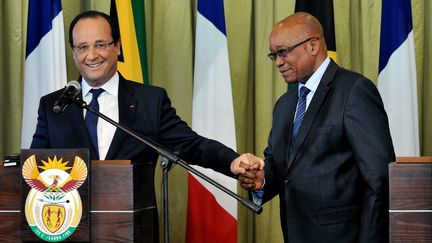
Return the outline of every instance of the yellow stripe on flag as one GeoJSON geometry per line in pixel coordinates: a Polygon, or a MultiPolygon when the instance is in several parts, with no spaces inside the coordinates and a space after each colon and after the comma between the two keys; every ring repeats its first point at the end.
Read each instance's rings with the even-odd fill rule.
{"type": "Polygon", "coordinates": [[[336,51],[332,51],[328,50],[327,53],[329,57],[333,59],[336,63],[338,63],[337,58],[337,53],[336,51]]]}
{"type": "Polygon", "coordinates": [[[131,1],[116,0],[116,4],[121,38],[124,62],[118,62],[118,69],[123,76],[127,79],[143,83],[143,78],[138,46],[133,15],[131,1]]]}

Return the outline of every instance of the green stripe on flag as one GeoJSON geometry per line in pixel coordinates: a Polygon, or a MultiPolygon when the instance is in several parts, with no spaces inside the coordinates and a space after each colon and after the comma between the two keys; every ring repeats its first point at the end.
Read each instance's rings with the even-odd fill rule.
{"type": "Polygon", "coordinates": [[[148,72],[147,52],[146,41],[146,33],[145,10],[145,6],[144,1],[132,1],[132,7],[135,25],[135,28],[137,39],[139,50],[140,59],[141,61],[142,73],[145,85],[150,83],[148,72]]]}
{"type": "Polygon", "coordinates": [[[110,10],[113,21],[117,23],[120,29],[121,43],[122,41],[121,51],[121,55],[119,55],[118,64],[118,69],[126,79],[146,84],[150,84],[148,69],[146,41],[146,35],[145,12],[144,1],[124,0],[111,0],[111,10],[110,10]]]}

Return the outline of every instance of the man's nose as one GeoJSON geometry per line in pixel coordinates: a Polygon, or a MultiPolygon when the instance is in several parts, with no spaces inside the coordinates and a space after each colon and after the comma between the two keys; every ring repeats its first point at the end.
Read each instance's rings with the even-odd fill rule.
{"type": "Polygon", "coordinates": [[[89,48],[86,58],[89,59],[93,59],[97,57],[98,55],[98,53],[95,47],[93,46],[89,48]]]}
{"type": "Polygon", "coordinates": [[[276,59],[274,61],[275,64],[279,67],[284,64],[284,62],[283,58],[282,58],[278,55],[276,55],[276,59]]]}

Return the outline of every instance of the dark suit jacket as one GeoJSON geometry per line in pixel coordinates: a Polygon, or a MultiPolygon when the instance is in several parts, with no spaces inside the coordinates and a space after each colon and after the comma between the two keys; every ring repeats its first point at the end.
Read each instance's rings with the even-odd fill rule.
{"type": "MultiPolygon", "coordinates": [[[[165,90],[159,87],[149,86],[126,80],[120,75],[118,99],[119,105],[119,123],[124,125],[162,145],[167,148],[180,153],[180,157],[188,162],[211,168],[227,175],[233,176],[230,171],[230,162],[239,155],[221,143],[200,136],[190,129],[188,125],[177,116],[175,110],[172,106],[165,90]]],[[[62,114],[55,114],[52,110],[54,102],[58,99],[63,90],[59,90],[41,98],[39,108],[37,125],[31,146],[33,148],[91,148],[91,142],[85,126],[82,109],[73,104],[66,108],[62,114]]],[[[136,139],[117,129],[105,160],[113,160],[117,159],[130,160],[135,164],[140,163],[148,165],[149,169],[143,177],[148,185],[145,189],[149,198],[145,199],[148,203],[147,207],[154,207],[155,213],[155,224],[157,224],[157,214],[154,187],[154,171],[158,155],[154,150],[136,139]]],[[[94,151],[91,151],[91,158],[96,160],[94,151]]],[[[158,235],[157,225],[155,225],[155,231],[158,235]]]]}
{"type": "Polygon", "coordinates": [[[297,101],[297,86],[291,89],[279,99],[274,109],[272,130],[269,137],[268,146],[264,152],[265,156],[266,183],[264,188],[263,203],[278,195],[280,199],[280,216],[285,242],[388,242],[388,163],[395,159],[387,118],[380,95],[372,82],[359,74],[340,68],[332,60],[323,76],[308,108],[296,139],[290,144],[293,122],[297,101]]]}

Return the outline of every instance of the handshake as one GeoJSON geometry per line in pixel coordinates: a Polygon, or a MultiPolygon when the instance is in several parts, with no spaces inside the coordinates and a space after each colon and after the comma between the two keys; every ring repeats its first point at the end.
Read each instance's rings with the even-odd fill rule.
{"type": "Polygon", "coordinates": [[[262,185],[263,185],[265,173],[264,172],[264,161],[260,158],[254,155],[249,153],[245,153],[233,160],[231,164],[231,172],[237,176],[241,187],[247,190],[256,190],[261,189],[262,185]]]}

